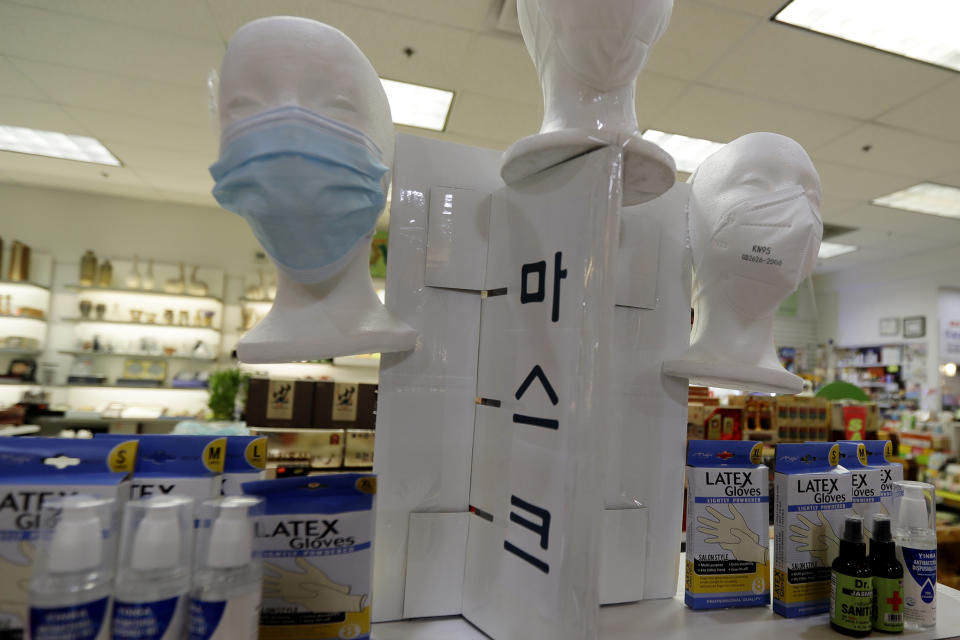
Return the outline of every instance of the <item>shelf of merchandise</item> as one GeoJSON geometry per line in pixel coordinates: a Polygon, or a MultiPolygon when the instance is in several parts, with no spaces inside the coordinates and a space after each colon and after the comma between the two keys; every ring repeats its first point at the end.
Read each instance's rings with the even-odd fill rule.
{"type": "Polygon", "coordinates": [[[206,358],[184,355],[150,354],[127,352],[90,351],[78,350],[57,350],[59,354],[75,356],[106,357],[116,357],[137,358],[163,360],[183,360],[212,363],[218,359],[214,357],[206,358]]]}
{"type": "Polygon", "coordinates": [[[191,325],[168,324],[113,320],[89,318],[62,318],[64,322],[78,323],[105,324],[132,326],[166,329],[174,329],[200,331],[208,331],[217,333],[221,333],[221,329],[214,327],[191,325]]]}
{"type": "Polygon", "coordinates": [[[208,387],[173,387],[168,385],[156,386],[138,386],[126,385],[104,384],[100,385],[94,384],[60,384],[51,386],[55,388],[76,389],[95,389],[149,391],[171,391],[208,392],[208,387]]]}
{"type": "Polygon", "coordinates": [[[223,305],[223,300],[215,296],[207,295],[196,295],[184,292],[182,293],[175,293],[158,290],[133,289],[106,287],[87,286],[76,284],[67,284],[64,288],[84,293],[107,293],[156,296],[179,298],[194,300],[208,300],[223,305]]]}
{"type": "Polygon", "coordinates": [[[50,287],[32,282],[26,281],[17,281],[4,279],[0,279],[0,286],[9,286],[31,288],[37,289],[45,291],[49,291],[50,287]]]}
{"type": "Polygon", "coordinates": [[[48,319],[44,318],[38,318],[30,316],[17,315],[11,314],[0,314],[0,319],[6,319],[27,320],[29,321],[46,323],[48,319]]]}
{"type": "Polygon", "coordinates": [[[34,349],[12,349],[0,348],[0,356],[8,355],[9,356],[36,356],[43,352],[42,350],[34,349]]]}
{"type": "Polygon", "coordinates": [[[875,364],[837,364],[836,367],[839,368],[880,368],[899,367],[903,365],[900,363],[879,363],[875,364]]]}
{"type": "Polygon", "coordinates": [[[273,299],[256,299],[243,297],[238,300],[244,304],[255,304],[272,305],[274,301],[273,299]]]}

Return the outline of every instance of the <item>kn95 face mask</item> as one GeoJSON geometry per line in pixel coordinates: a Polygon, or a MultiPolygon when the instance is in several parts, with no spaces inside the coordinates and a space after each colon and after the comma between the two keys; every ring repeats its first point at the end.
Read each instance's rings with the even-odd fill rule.
{"type": "Polygon", "coordinates": [[[307,284],[323,281],[339,271],[359,244],[369,237],[385,204],[383,177],[389,169],[383,164],[381,150],[362,131],[300,107],[290,106],[267,111],[235,123],[223,131],[220,159],[209,168],[215,183],[213,195],[224,208],[245,218],[262,246],[284,273],[295,281],[307,284]]]}
{"type": "Polygon", "coordinates": [[[822,233],[822,223],[799,185],[739,203],[721,217],[711,241],[696,268],[702,289],[717,285],[727,279],[731,285],[726,293],[735,309],[752,318],[772,314],[783,299],[793,292],[810,271],[822,233]]]}

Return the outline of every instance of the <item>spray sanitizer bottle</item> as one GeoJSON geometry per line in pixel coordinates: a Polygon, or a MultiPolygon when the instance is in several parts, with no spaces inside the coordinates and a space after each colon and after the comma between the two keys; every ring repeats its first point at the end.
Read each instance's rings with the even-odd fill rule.
{"type": "Polygon", "coordinates": [[[873,577],[874,601],[872,616],[872,629],[891,633],[899,633],[903,631],[903,568],[896,556],[895,544],[892,537],[891,522],[888,516],[878,514],[873,517],[873,528],[868,559],[873,577]]]}
{"type": "Polygon", "coordinates": [[[262,586],[262,564],[253,547],[255,517],[262,514],[263,499],[251,496],[235,496],[204,502],[199,511],[200,523],[198,538],[196,564],[190,603],[189,640],[257,640],[262,586]]]}
{"type": "Polygon", "coordinates": [[[116,596],[112,621],[113,639],[118,640],[182,640],[185,634],[190,583],[194,528],[194,500],[185,496],[159,496],[148,499],[128,502],[125,509],[115,590],[116,596]]]}
{"type": "Polygon", "coordinates": [[[896,518],[896,528],[895,535],[898,546],[898,556],[904,567],[904,627],[910,631],[934,626],[936,621],[937,543],[935,524],[935,490],[932,485],[920,482],[900,481],[894,483],[894,511],[896,518]]]}
{"type": "Polygon", "coordinates": [[[116,540],[115,530],[114,500],[75,495],[47,503],[42,512],[34,571],[29,587],[29,626],[31,639],[68,638],[72,640],[107,640],[109,636],[109,608],[113,575],[113,546],[116,540]]]}
{"type": "Polygon", "coordinates": [[[863,519],[858,516],[846,518],[843,535],[839,542],[839,554],[832,564],[831,571],[830,624],[834,630],[851,636],[860,637],[868,635],[872,627],[871,616],[873,605],[873,584],[870,566],[866,558],[866,544],[863,537],[863,519]]]}

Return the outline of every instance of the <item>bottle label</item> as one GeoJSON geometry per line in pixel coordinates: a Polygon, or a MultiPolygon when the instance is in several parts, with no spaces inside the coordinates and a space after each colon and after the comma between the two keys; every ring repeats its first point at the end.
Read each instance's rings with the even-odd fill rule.
{"type": "Polygon", "coordinates": [[[905,603],[904,612],[904,619],[909,622],[915,622],[924,626],[933,624],[935,620],[935,594],[937,574],[937,554],[936,549],[917,549],[904,546],[901,551],[904,566],[907,572],[904,582],[905,603]]]}
{"type": "Polygon", "coordinates": [[[133,603],[116,600],[114,604],[113,621],[113,637],[117,640],[170,640],[182,638],[182,616],[176,614],[182,597],[174,597],[169,599],[140,603],[133,603]]]}
{"type": "Polygon", "coordinates": [[[104,598],[87,603],[69,607],[46,608],[30,607],[30,639],[35,640],[60,640],[67,637],[73,640],[95,640],[108,637],[105,621],[108,602],[108,598],[104,598]]]}
{"type": "Polygon", "coordinates": [[[873,629],[889,632],[898,632],[903,630],[904,592],[902,579],[873,577],[874,589],[873,629]]]}
{"type": "Polygon", "coordinates": [[[871,622],[873,602],[873,596],[872,577],[854,577],[838,573],[834,571],[831,575],[831,622],[843,628],[855,631],[869,631],[872,626],[871,622]]]}
{"type": "Polygon", "coordinates": [[[195,598],[191,600],[190,607],[189,640],[257,640],[261,599],[261,589],[256,589],[250,593],[227,601],[204,600],[195,598]]]}

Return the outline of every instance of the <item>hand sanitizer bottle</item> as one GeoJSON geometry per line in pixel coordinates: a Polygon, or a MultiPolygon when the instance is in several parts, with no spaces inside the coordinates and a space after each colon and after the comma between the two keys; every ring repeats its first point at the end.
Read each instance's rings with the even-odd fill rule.
{"type": "Polygon", "coordinates": [[[190,606],[189,640],[257,640],[262,584],[262,564],[253,551],[254,517],[262,511],[262,499],[249,496],[235,496],[204,502],[200,511],[201,526],[197,549],[197,569],[194,577],[190,606]]]}
{"type": "Polygon", "coordinates": [[[29,587],[30,603],[29,622],[31,638],[69,638],[73,640],[107,640],[109,636],[108,612],[112,590],[113,558],[110,552],[113,541],[114,503],[112,499],[91,498],[77,495],[49,503],[42,516],[36,563],[29,587]]]}
{"type": "Polygon", "coordinates": [[[181,496],[160,496],[127,503],[125,510],[119,563],[115,587],[116,593],[112,623],[113,639],[118,640],[182,640],[186,631],[187,601],[190,586],[194,525],[194,503],[192,498],[181,496]]]}
{"type": "Polygon", "coordinates": [[[898,558],[904,566],[904,629],[911,630],[930,628],[936,623],[937,546],[935,524],[935,491],[932,485],[920,482],[900,481],[894,483],[894,508],[896,516],[896,539],[898,546],[898,558]]]}

